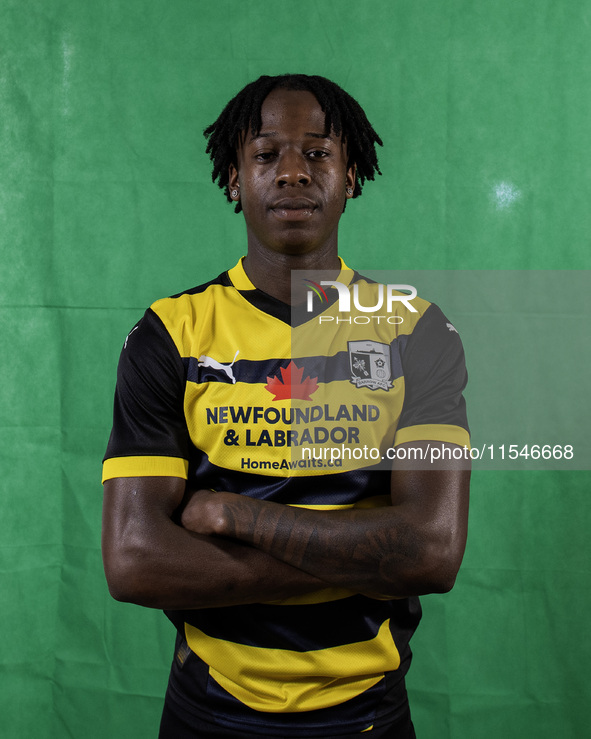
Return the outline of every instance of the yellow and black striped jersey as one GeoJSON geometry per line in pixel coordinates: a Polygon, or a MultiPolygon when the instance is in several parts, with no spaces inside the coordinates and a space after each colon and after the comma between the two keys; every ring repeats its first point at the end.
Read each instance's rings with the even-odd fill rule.
{"type": "MultiPolygon", "coordinates": [[[[412,300],[416,313],[399,304],[400,322],[336,322],[338,303],[329,301],[319,309],[326,322],[318,322],[318,312],[294,318],[290,307],[254,288],[240,263],[209,283],[154,303],[126,338],[119,365],[112,432],[103,466],[103,479],[136,476],[179,476],[194,486],[224,490],[285,504],[326,510],[389,505],[390,473],[351,456],[336,461],[322,452],[329,447],[386,449],[403,442],[430,440],[469,444],[463,390],[467,378],[461,341],[438,307],[419,298],[412,300]]],[[[180,631],[170,687],[184,710],[233,730],[290,737],[363,731],[388,721],[396,709],[398,690],[410,661],[409,640],[420,619],[419,599],[378,600],[337,588],[278,602],[167,613],[180,631]]],[[[371,283],[342,265],[341,282],[371,291],[371,283]]]]}

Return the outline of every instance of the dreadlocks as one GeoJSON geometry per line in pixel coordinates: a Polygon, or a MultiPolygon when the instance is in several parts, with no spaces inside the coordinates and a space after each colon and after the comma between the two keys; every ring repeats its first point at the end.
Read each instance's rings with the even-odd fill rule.
{"type": "MultiPolygon", "coordinates": [[[[323,77],[298,74],[286,74],[278,76],[262,76],[242,89],[226,106],[216,121],[204,130],[204,135],[208,140],[206,151],[213,163],[212,178],[224,192],[228,201],[233,202],[228,189],[230,163],[236,165],[236,153],[242,134],[250,128],[253,137],[259,134],[262,123],[261,110],[264,101],[272,90],[279,88],[297,91],[303,90],[313,93],[325,115],[326,131],[334,130],[346,142],[349,157],[348,166],[356,164],[356,177],[353,197],[360,197],[364,181],[375,179],[375,173],[380,174],[375,144],[382,146],[382,141],[369,122],[361,106],[346,92],[335,83],[323,77]]],[[[242,210],[239,201],[235,208],[236,214],[242,210]]]]}

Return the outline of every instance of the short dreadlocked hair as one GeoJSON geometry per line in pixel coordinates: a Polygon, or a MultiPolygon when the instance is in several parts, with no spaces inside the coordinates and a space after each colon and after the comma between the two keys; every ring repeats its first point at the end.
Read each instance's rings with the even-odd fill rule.
{"type": "MultiPolygon", "coordinates": [[[[261,109],[264,101],[271,92],[278,88],[297,91],[307,91],[313,93],[325,115],[326,131],[332,130],[346,142],[349,157],[348,166],[356,164],[356,177],[353,197],[360,197],[365,180],[375,180],[375,173],[380,174],[375,144],[382,146],[382,141],[369,122],[363,110],[356,100],[335,83],[321,76],[311,76],[300,74],[286,74],[277,76],[262,76],[242,89],[226,106],[216,121],[204,130],[204,135],[208,140],[206,151],[213,163],[212,178],[224,192],[228,201],[233,202],[229,192],[229,164],[237,165],[236,154],[242,134],[249,129],[254,137],[258,135],[262,126],[261,109]]],[[[234,209],[237,214],[242,209],[239,201],[234,209]]]]}

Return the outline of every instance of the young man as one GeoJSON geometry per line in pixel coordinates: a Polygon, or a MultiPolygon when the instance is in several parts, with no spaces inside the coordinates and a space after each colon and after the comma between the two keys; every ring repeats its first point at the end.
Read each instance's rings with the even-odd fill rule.
{"type": "MultiPolygon", "coordinates": [[[[290,293],[292,270],[328,270],[352,288],[368,282],[345,268],[337,253],[338,225],[347,201],[361,194],[361,185],[378,171],[375,143],[382,144],[358,104],[334,83],[316,76],[261,77],[236,96],[206,133],[216,179],[246,221],[248,256],[217,279],[174,297],[156,302],[127,337],[120,361],[113,428],[104,464],[103,555],[110,590],[115,598],[165,610],[178,632],[160,737],[294,737],[414,737],[403,679],[410,662],[409,640],[420,619],[419,594],[450,590],[460,565],[466,540],[469,472],[459,469],[372,469],[367,462],[347,467],[290,463],[312,433],[296,425],[316,408],[334,439],[334,419],[354,420],[353,442],[370,438],[380,447],[441,448],[469,443],[462,391],[467,378],[460,340],[437,307],[418,299],[401,321],[331,334],[331,349],[312,346],[292,357],[291,305],[303,299],[290,293]],[[379,370],[363,379],[361,369],[372,356],[379,370]],[[323,385],[331,402],[315,405],[313,395],[323,385]]],[[[333,297],[323,309],[335,313],[333,297]]]]}

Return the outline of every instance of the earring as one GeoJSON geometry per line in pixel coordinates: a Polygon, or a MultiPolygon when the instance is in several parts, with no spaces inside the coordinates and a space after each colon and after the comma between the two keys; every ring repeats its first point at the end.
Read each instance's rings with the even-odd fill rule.
{"type": "Polygon", "coordinates": [[[349,187],[347,189],[346,187],[346,192],[349,196],[353,194],[353,188],[349,187]]]}
{"type": "Polygon", "coordinates": [[[239,194],[237,189],[233,189],[231,192],[231,197],[236,200],[239,194]]]}

